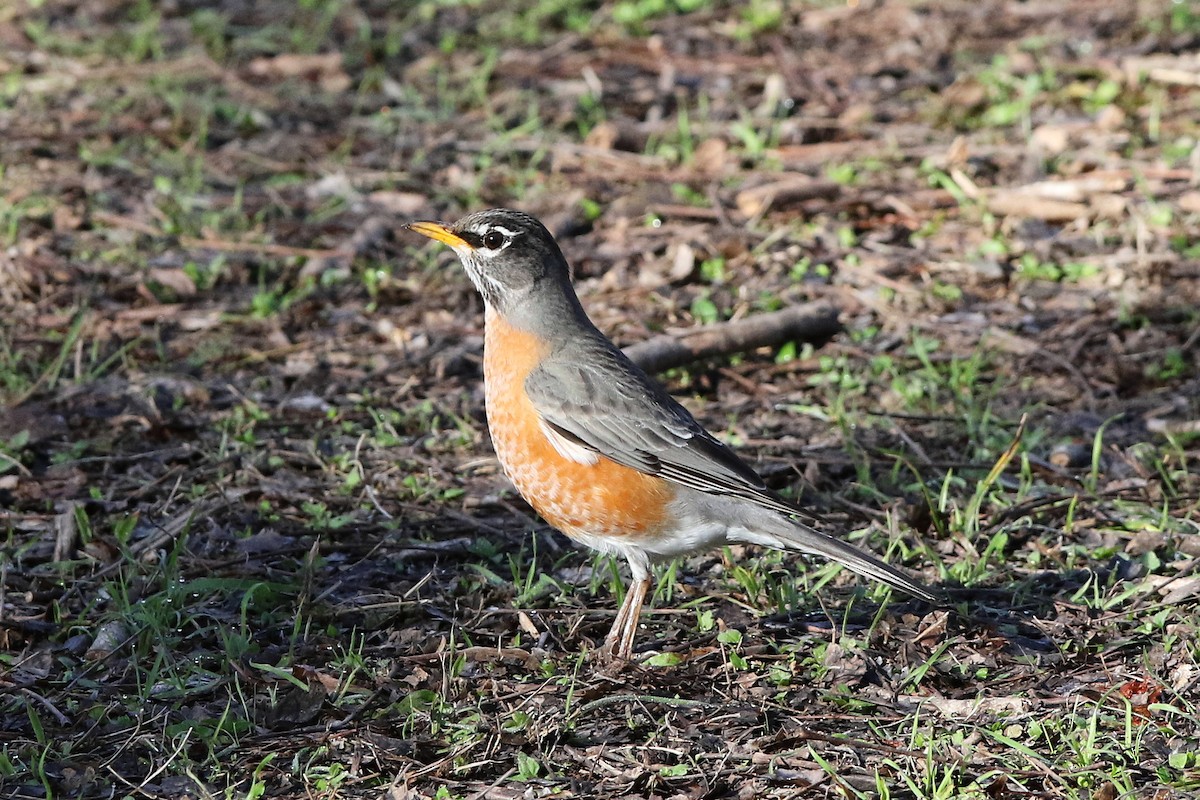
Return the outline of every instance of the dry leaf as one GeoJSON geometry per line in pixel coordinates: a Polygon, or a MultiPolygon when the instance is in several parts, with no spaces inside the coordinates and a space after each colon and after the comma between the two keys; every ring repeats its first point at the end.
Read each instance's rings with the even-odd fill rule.
{"type": "Polygon", "coordinates": [[[389,213],[402,216],[414,216],[429,206],[429,198],[421,193],[384,190],[380,190],[369,193],[368,198],[371,202],[389,213]]]}
{"type": "Polygon", "coordinates": [[[729,164],[728,146],[724,140],[719,138],[710,138],[701,142],[693,151],[692,165],[698,172],[708,175],[715,175],[723,173],[729,164]]]}
{"type": "Polygon", "coordinates": [[[156,268],[149,270],[148,279],[168,289],[180,298],[193,297],[197,292],[197,288],[193,279],[183,269],[163,268],[156,268]]]}
{"type": "Polygon", "coordinates": [[[619,138],[619,129],[614,123],[606,121],[598,124],[592,128],[584,138],[584,146],[605,150],[612,150],[619,138]]]}
{"type": "Polygon", "coordinates": [[[343,92],[351,86],[352,81],[342,68],[342,57],[340,53],[322,53],[320,54],[283,54],[272,57],[262,57],[252,60],[247,68],[252,75],[274,79],[302,78],[316,82],[322,89],[331,93],[343,92]]]}

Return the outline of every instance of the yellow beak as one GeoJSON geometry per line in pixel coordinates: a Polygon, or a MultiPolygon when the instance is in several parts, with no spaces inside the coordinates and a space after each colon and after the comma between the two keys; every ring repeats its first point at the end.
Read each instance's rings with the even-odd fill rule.
{"type": "Polygon", "coordinates": [[[419,221],[406,224],[406,228],[420,234],[448,245],[454,248],[464,247],[472,249],[468,242],[456,234],[447,226],[441,223],[432,221],[419,221]]]}

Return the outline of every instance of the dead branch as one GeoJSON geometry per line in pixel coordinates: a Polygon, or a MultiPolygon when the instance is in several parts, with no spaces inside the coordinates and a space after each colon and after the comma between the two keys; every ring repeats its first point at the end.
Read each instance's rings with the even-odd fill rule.
{"type": "Polygon", "coordinates": [[[774,347],[790,341],[812,342],[827,339],[841,330],[837,309],[823,303],[810,303],[736,321],[705,326],[679,336],[664,334],[625,348],[626,355],[645,371],[651,373],[660,372],[703,359],[747,351],[762,347],[774,347]]]}
{"type": "Polygon", "coordinates": [[[829,180],[819,180],[804,176],[796,176],[740,191],[735,198],[736,206],[743,216],[750,218],[760,215],[774,207],[793,205],[808,200],[819,199],[832,200],[842,192],[842,185],[829,180]]]}

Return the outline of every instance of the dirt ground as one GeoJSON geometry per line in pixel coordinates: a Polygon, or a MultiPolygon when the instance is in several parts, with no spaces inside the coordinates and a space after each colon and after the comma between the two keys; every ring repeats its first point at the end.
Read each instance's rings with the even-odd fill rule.
{"type": "Polygon", "coordinates": [[[3,797],[459,798],[1188,797],[1200,794],[1200,611],[1200,7],[1166,0],[784,2],[780,0],[440,0],[16,1],[0,7],[0,768],[3,797]],[[626,566],[580,550],[542,523],[506,483],[491,452],[482,408],[482,304],[451,254],[400,228],[409,219],[452,219],[494,205],[537,214],[561,242],[588,313],[622,346],[809,304],[837,318],[836,333],[672,365],[658,377],[708,426],[823,524],[952,594],[952,610],[893,596],[841,570],[794,555],[731,546],[662,567],[632,665],[605,671],[590,658],[621,603],[626,566]]]}

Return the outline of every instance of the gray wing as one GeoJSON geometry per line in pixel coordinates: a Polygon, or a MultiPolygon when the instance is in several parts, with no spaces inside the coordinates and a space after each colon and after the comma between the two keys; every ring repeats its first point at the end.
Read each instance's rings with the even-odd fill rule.
{"type": "MultiPolygon", "coordinates": [[[[812,518],[768,489],[757,474],[724,445],[706,432],[683,407],[643,374],[619,351],[605,343],[590,342],[545,361],[527,377],[525,388],[543,422],[550,430],[574,445],[618,463],[707,493],[739,497],[791,517],[812,518]]],[[[860,573],[937,605],[944,601],[937,592],[921,585],[893,567],[847,543],[799,523],[787,534],[771,531],[781,539],[776,546],[792,547],[837,561],[860,573]]]]}
{"type": "Polygon", "coordinates": [[[623,465],[708,493],[738,496],[789,515],[802,515],[802,511],[771,492],[756,473],[725,445],[705,431],[690,413],[615,348],[593,344],[577,353],[560,353],[544,362],[527,377],[525,388],[543,422],[559,435],[576,444],[623,465]]]}

